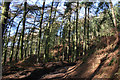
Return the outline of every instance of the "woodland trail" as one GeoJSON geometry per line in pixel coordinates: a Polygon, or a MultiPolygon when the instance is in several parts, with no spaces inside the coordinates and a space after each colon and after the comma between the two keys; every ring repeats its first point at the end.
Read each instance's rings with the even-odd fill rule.
{"type": "MultiPolygon", "coordinates": [[[[9,70],[4,72],[7,73],[5,74],[4,75],[2,80],[33,80],[50,79],[70,79],[68,78],[75,79],[85,78],[87,79],[89,78],[91,80],[97,78],[115,78],[115,80],[119,80],[119,66],[120,47],[117,48],[113,50],[107,50],[109,45],[105,48],[101,49],[94,52],[93,52],[92,48],[91,51],[92,51],[90,55],[88,55],[88,54],[83,57],[82,60],[80,58],[76,63],[60,62],[49,62],[44,65],[44,67],[43,68],[43,64],[38,64],[40,65],[35,66],[35,59],[37,59],[35,55],[33,57],[29,58],[22,62],[18,64],[13,66],[13,69],[11,66],[9,70]],[[115,73],[118,74],[117,77],[114,75],[115,73]],[[14,72],[15,69],[18,72],[14,72]],[[25,69],[25,65],[27,66],[25,69]],[[33,59],[34,61],[32,64],[33,59]],[[114,61],[113,59],[114,57],[114,61]],[[31,68],[30,66],[31,64],[31,68]]],[[[100,43],[96,45],[101,45],[101,43],[100,43]]]]}
{"type": "Polygon", "coordinates": [[[59,77],[64,78],[92,78],[92,76],[101,63],[101,59],[105,58],[106,56],[106,54],[98,55],[99,54],[94,54],[90,56],[86,61],[82,63],[82,62],[77,64],[74,66],[72,66],[68,68],[66,73],[62,73],[52,74],[45,75],[42,79],[52,79],[61,78],[59,77]]]}
{"type": "MultiPolygon", "coordinates": [[[[119,47],[118,49],[112,52],[108,52],[100,54],[96,53],[95,53],[88,57],[86,61],[82,62],[79,62],[74,66],[69,67],[65,73],[59,73],[53,74],[53,73],[45,75],[44,76],[42,79],[51,79],[66,78],[71,78],[75,79],[86,78],[92,79],[99,78],[114,78],[114,75],[117,70],[118,70],[119,66],[119,56],[116,57],[114,56],[117,55],[119,53],[120,49],[119,47]],[[111,64],[112,59],[112,57],[115,57],[116,59],[117,60],[113,63],[112,64],[113,65],[109,65],[110,62],[111,64]]],[[[114,80],[119,80],[119,78],[117,78],[114,80]]],[[[119,77],[119,75],[117,76],[119,77]]]]}
{"type": "MultiPolygon", "coordinates": [[[[61,79],[65,78],[67,79],[71,78],[75,79],[86,78],[91,80],[97,78],[110,78],[114,76],[115,72],[117,72],[118,68],[118,64],[114,64],[110,66],[107,65],[109,64],[111,60],[111,56],[113,56],[117,54],[118,52],[119,54],[120,48],[118,49],[113,52],[109,53],[105,53],[99,54],[96,52],[92,54],[87,58],[86,59],[86,60],[81,61],[79,60],[76,65],[74,64],[72,65],[64,63],[61,64],[61,63],[55,65],[50,63],[48,64],[50,67],[46,68],[34,68],[34,70],[29,71],[25,70],[25,73],[23,70],[21,74],[20,72],[20,75],[18,79],[13,76],[17,76],[15,75],[8,75],[8,77],[11,76],[13,77],[10,79],[7,78],[7,77],[1,80],[7,80],[5,79],[12,80],[33,80],[50,79],[61,79]],[[51,66],[50,66],[49,64],[51,64],[51,66]],[[24,75],[21,75],[22,74],[24,75]]],[[[117,78],[115,78],[115,80],[120,80],[117,78]]],[[[118,61],[119,57],[119,55],[117,58],[118,61]]],[[[19,74],[18,72],[17,74],[19,74]]],[[[118,76],[119,78],[119,75],[118,76]]]]}

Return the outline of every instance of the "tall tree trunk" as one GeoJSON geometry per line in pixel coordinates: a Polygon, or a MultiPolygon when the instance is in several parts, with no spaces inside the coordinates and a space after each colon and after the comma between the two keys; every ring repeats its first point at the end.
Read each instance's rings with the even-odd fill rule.
{"type": "Polygon", "coordinates": [[[78,56],[79,56],[78,48],[77,44],[78,46],[78,18],[79,14],[78,14],[79,2],[77,2],[76,15],[76,46],[75,47],[76,51],[76,55],[75,60],[77,57],[78,56]]]}
{"type": "MultiPolygon", "coordinates": [[[[9,42],[10,32],[9,30],[9,35],[8,36],[6,35],[7,36],[7,40],[5,44],[5,48],[4,59],[4,64],[5,66],[7,56],[8,44],[9,42]]],[[[11,31],[11,26],[10,29],[11,31]]]]}
{"type": "Polygon", "coordinates": [[[110,0],[110,4],[112,12],[112,16],[114,24],[116,35],[116,41],[113,43],[118,44],[115,46],[119,46],[120,41],[119,36],[119,34],[117,28],[117,21],[115,15],[115,13],[113,7],[112,1],[110,0]]]}
{"type": "Polygon", "coordinates": [[[19,26],[23,19],[22,18],[17,27],[16,33],[15,33],[12,45],[10,58],[10,63],[12,61],[14,50],[15,40],[17,36],[18,32],[19,26]]]}
{"type": "Polygon", "coordinates": [[[68,2],[64,5],[66,5],[65,15],[66,13],[68,16],[67,20],[68,18],[68,24],[67,22],[68,26],[68,52],[67,57],[69,62],[69,58],[71,54],[71,42],[70,38],[71,34],[71,24],[70,26],[71,20],[71,9],[72,11],[71,6],[72,3],[70,2],[68,2]]]}
{"type": "MultiPolygon", "coordinates": [[[[76,61],[74,60],[76,56],[76,54],[74,52],[76,51],[75,46],[76,45],[74,37],[75,38],[76,37],[75,34],[75,26],[73,25],[72,29],[73,27],[72,31],[73,35],[72,33],[72,41],[71,39],[72,45],[72,51],[73,53],[71,55],[71,62],[76,61]]],[[[75,14],[74,17],[74,21],[73,22],[75,22],[75,14]]],[[[76,23],[72,23],[74,24],[76,23]]]]}
{"type": "Polygon", "coordinates": [[[71,40],[70,40],[71,28],[70,21],[71,15],[69,15],[69,23],[68,28],[69,32],[68,37],[69,49],[68,56],[68,60],[69,62],[69,58],[71,54],[71,40]]]}
{"type": "Polygon", "coordinates": [[[3,2],[2,11],[1,19],[2,29],[2,38],[4,34],[4,32],[7,26],[6,25],[8,17],[8,13],[10,4],[12,2],[3,2]]]}
{"type": "Polygon", "coordinates": [[[48,61],[49,59],[49,52],[50,42],[49,44],[50,38],[51,26],[51,19],[53,7],[54,0],[52,2],[50,13],[49,16],[49,20],[47,30],[46,40],[45,45],[45,61],[48,61]]]}
{"type": "Polygon", "coordinates": [[[30,55],[34,54],[33,53],[33,46],[32,48],[33,44],[33,38],[34,30],[32,30],[31,37],[30,49],[30,55]]]}
{"type": "MultiPolygon", "coordinates": [[[[51,30],[53,27],[53,25],[55,21],[56,14],[58,5],[59,5],[59,2],[58,2],[55,8],[55,11],[52,23],[51,30]]],[[[58,42],[58,57],[60,55],[59,48],[59,39],[58,42]]],[[[54,45],[56,40],[57,39],[54,39],[54,45]]],[[[55,38],[56,38],[56,37],[55,36],[55,38]]]]}
{"type": "Polygon", "coordinates": [[[120,46],[118,44],[120,43],[119,34],[117,28],[117,21],[115,15],[115,13],[113,7],[112,1],[110,0],[110,4],[112,12],[112,16],[114,24],[116,35],[116,41],[113,43],[117,43],[117,46],[120,46]]]}
{"type": "Polygon", "coordinates": [[[113,7],[112,1],[110,0],[110,4],[112,12],[113,21],[114,23],[115,29],[117,32],[117,23],[114,10],[113,7]]]}
{"type": "Polygon", "coordinates": [[[42,35],[41,30],[42,30],[41,27],[42,29],[42,24],[44,12],[45,2],[45,0],[44,0],[42,10],[41,16],[39,30],[40,28],[39,32],[39,36],[38,41],[39,41],[38,48],[38,59],[39,61],[39,57],[41,52],[41,33],[42,35]]]}
{"type": "Polygon", "coordinates": [[[87,7],[85,3],[85,17],[84,22],[85,20],[84,25],[84,31],[83,44],[83,55],[86,54],[86,19],[87,7]]]}
{"type": "MultiPolygon", "coordinates": [[[[33,51],[33,35],[34,37],[33,33],[34,35],[35,25],[32,27],[31,35],[32,33],[31,38],[31,42],[30,46],[31,44],[30,49],[30,55],[32,55],[33,51]]],[[[35,16],[34,21],[34,25],[36,20],[36,18],[38,16],[35,16]]]]}
{"type": "Polygon", "coordinates": [[[25,59],[28,55],[28,54],[29,48],[28,50],[29,45],[29,41],[31,33],[31,31],[29,30],[26,42],[25,47],[25,57],[24,55],[25,59]]]}
{"type": "MultiPolygon", "coordinates": [[[[2,53],[3,51],[3,47],[4,43],[3,38],[4,32],[7,27],[6,25],[8,17],[8,13],[10,4],[12,2],[3,2],[2,10],[1,21],[2,26],[0,30],[1,30],[2,34],[1,38],[2,44],[1,48],[2,46],[2,53]]],[[[6,60],[5,58],[4,61],[4,65],[6,61],[6,60]]],[[[6,53],[4,57],[8,55],[6,53]]],[[[6,45],[7,45],[7,44],[6,43],[6,45]]]]}
{"type": "MultiPolygon", "coordinates": [[[[66,32],[65,34],[66,30],[66,28],[65,25],[63,29],[62,40],[63,47],[62,52],[63,52],[62,57],[62,61],[66,60],[65,59],[65,42],[66,32]]],[[[62,20],[62,24],[64,23],[64,20],[62,20]]],[[[64,19],[64,18],[63,17],[63,19],[64,19]]],[[[61,25],[61,26],[62,26],[62,25],[61,25]]]]}
{"type": "Polygon", "coordinates": [[[15,58],[16,63],[18,60],[18,59],[19,47],[21,38],[21,34],[20,33],[19,38],[16,51],[15,58]]]}
{"type": "MultiPolygon", "coordinates": [[[[53,28],[53,24],[55,21],[56,14],[58,5],[59,5],[59,2],[58,2],[55,8],[55,11],[52,23],[51,30],[53,28]]],[[[50,32],[51,32],[51,31],[50,30],[50,32]]]]}
{"type": "Polygon", "coordinates": [[[88,21],[87,32],[87,50],[89,50],[89,7],[88,9],[88,21]]]}
{"type": "MultiPolygon", "coordinates": [[[[53,28],[53,25],[55,21],[56,17],[57,8],[59,4],[59,2],[58,2],[55,8],[55,12],[52,23],[52,27],[50,28],[53,28]]],[[[59,52],[60,47],[60,43],[61,45],[60,40],[61,39],[60,36],[58,40],[57,38],[58,44],[58,56],[60,56],[60,50],[59,52]]],[[[61,58],[57,59],[60,60],[60,59],[61,58]]],[[[54,42],[56,41],[55,39],[54,42]]],[[[61,34],[60,33],[60,35],[61,35],[61,34]]],[[[55,38],[56,38],[56,37],[55,36],[55,38]]]]}
{"type": "Polygon", "coordinates": [[[24,39],[23,41],[24,37],[24,33],[25,27],[26,16],[27,4],[27,0],[25,0],[24,4],[24,8],[23,19],[23,25],[21,35],[21,41],[20,50],[21,56],[20,58],[22,61],[23,57],[23,45],[24,41],[23,43],[24,39]]]}

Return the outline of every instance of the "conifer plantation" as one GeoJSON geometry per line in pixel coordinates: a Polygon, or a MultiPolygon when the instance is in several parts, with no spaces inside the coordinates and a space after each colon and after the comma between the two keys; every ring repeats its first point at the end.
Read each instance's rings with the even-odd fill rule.
{"type": "Polygon", "coordinates": [[[49,79],[53,80],[54,79],[58,80],[64,79],[69,80],[75,79],[79,80],[86,79],[92,80],[97,79],[103,79],[120,80],[120,1],[109,0],[105,2],[95,1],[94,2],[90,1],[88,2],[76,0],[76,1],[43,0],[23,0],[19,1],[13,0],[4,0],[0,2],[1,9],[0,11],[1,25],[2,33],[1,31],[2,49],[1,57],[2,63],[1,61],[2,69],[2,80],[44,80],[49,79]]]}

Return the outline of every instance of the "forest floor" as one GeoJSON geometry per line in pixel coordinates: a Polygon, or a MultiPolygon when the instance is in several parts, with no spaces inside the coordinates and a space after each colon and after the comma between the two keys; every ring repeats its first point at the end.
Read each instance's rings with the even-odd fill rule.
{"type": "Polygon", "coordinates": [[[37,58],[38,57],[34,55],[28,58],[23,61],[21,61],[15,64],[3,66],[3,71],[2,76],[3,74],[2,80],[32,80],[49,79],[54,79],[71,78],[75,79],[86,78],[92,79],[99,78],[106,78],[104,79],[110,78],[114,78],[114,80],[119,80],[120,78],[120,47],[114,50],[111,50],[107,51],[108,47],[110,46],[109,43],[110,42],[112,43],[113,38],[109,37],[110,38],[106,37],[108,38],[102,38],[101,43],[100,42],[97,46],[101,47],[101,49],[98,49],[91,54],[89,55],[85,55],[83,59],[79,59],[76,63],[74,62],[69,63],[65,61],[61,62],[62,61],[56,62],[49,62],[44,65],[41,63],[37,64],[36,60],[37,58]],[[104,43],[108,45],[103,48],[101,44],[105,44],[104,43]]]}

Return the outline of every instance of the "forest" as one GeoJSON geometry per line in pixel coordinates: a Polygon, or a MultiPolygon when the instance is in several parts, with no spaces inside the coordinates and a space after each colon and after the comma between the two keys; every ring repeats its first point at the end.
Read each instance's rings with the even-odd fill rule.
{"type": "Polygon", "coordinates": [[[3,0],[0,3],[0,14],[1,22],[0,20],[1,26],[1,36],[2,44],[1,42],[2,50],[1,56],[2,74],[2,80],[44,80],[48,79],[55,80],[63,79],[70,80],[74,79],[79,80],[85,79],[86,80],[94,80],[98,79],[103,80],[119,80],[120,78],[120,0],[98,1],[84,1],[76,0],[72,1],[68,0],[69,1],[63,0],[60,1],[54,0],[3,0]]]}

